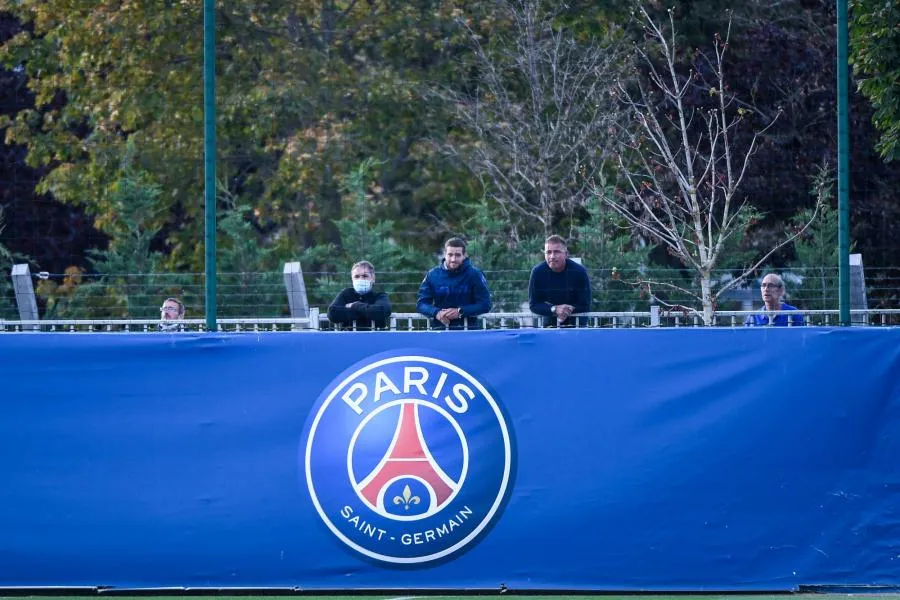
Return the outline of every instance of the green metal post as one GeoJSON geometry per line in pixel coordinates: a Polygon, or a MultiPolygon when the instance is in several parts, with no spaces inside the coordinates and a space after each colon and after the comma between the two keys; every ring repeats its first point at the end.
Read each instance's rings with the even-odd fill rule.
{"type": "Polygon", "coordinates": [[[838,259],[839,277],[839,308],[841,325],[846,326],[851,324],[850,313],[849,233],[849,108],[848,77],[849,73],[848,58],[848,0],[837,0],[837,58],[836,69],[837,73],[838,141],[838,231],[839,245],[838,259]]]}
{"type": "Polygon", "coordinates": [[[217,330],[216,218],[216,109],[215,86],[215,0],[204,0],[203,19],[204,45],[204,129],[205,239],[205,265],[206,283],[205,290],[206,324],[207,331],[213,332],[217,330]]]}

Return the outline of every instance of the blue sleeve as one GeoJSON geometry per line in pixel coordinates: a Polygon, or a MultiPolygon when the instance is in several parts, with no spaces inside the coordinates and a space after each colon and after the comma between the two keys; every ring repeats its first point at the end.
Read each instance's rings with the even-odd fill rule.
{"type": "Polygon", "coordinates": [[[439,310],[434,305],[434,294],[429,271],[426,275],[419,288],[416,306],[418,312],[428,317],[434,318],[439,310]]]}
{"type": "Polygon", "coordinates": [[[464,316],[474,316],[484,314],[490,311],[492,306],[491,295],[484,275],[480,270],[475,270],[472,277],[473,303],[458,307],[463,310],[464,316]]]}
{"type": "Polygon", "coordinates": [[[548,317],[552,316],[552,304],[549,302],[540,298],[538,292],[538,279],[539,277],[537,268],[533,268],[531,274],[529,281],[529,287],[528,291],[529,305],[531,312],[543,316],[548,317]]]}
{"type": "Polygon", "coordinates": [[[577,313],[589,312],[591,308],[591,302],[592,298],[589,278],[586,270],[581,270],[579,286],[574,290],[575,294],[574,312],[577,313]]]}
{"type": "Polygon", "coordinates": [[[790,316],[792,326],[805,326],[805,321],[804,316],[801,314],[795,314],[790,316]]]}

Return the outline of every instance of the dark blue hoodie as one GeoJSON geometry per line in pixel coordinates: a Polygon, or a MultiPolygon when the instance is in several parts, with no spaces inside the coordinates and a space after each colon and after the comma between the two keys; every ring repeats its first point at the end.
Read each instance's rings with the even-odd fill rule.
{"type": "MultiPolygon", "coordinates": [[[[446,269],[443,258],[440,265],[429,270],[420,286],[417,299],[417,310],[422,314],[432,318],[431,325],[438,328],[445,327],[435,317],[439,310],[446,308],[461,308],[467,328],[478,328],[478,320],[474,317],[489,312],[492,306],[490,293],[483,273],[472,265],[467,257],[456,271],[446,269]]],[[[462,329],[464,319],[460,318],[450,322],[450,329],[462,329]]]]}

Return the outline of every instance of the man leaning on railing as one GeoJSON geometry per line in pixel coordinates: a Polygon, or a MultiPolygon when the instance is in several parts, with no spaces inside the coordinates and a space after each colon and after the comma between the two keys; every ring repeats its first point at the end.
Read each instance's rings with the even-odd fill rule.
{"type": "Polygon", "coordinates": [[[375,278],[375,267],[369,261],[359,261],[351,267],[351,275],[352,287],[345,288],[338,294],[329,307],[327,312],[329,321],[335,324],[346,326],[355,326],[359,330],[370,330],[373,326],[380,329],[386,328],[391,314],[391,304],[386,293],[374,291],[375,278]]]}
{"type": "Polygon", "coordinates": [[[490,293],[484,274],[472,265],[467,255],[467,243],[459,237],[453,237],[444,243],[444,254],[440,265],[429,270],[420,286],[417,299],[417,311],[431,319],[430,324],[431,328],[474,329],[479,327],[477,316],[489,312],[492,306],[490,293]]]}
{"type": "Polygon", "coordinates": [[[558,235],[551,235],[546,239],[544,247],[545,261],[534,267],[531,273],[529,283],[529,307],[532,312],[543,317],[545,325],[562,327],[587,326],[588,318],[570,318],[573,314],[590,312],[591,302],[591,291],[588,273],[584,267],[569,258],[566,241],[558,235]]]}

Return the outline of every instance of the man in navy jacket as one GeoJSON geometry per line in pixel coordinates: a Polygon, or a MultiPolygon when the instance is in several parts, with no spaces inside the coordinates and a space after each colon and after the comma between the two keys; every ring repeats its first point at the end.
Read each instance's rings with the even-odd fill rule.
{"type": "MultiPolygon", "coordinates": [[[[575,326],[575,320],[570,315],[590,311],[592,295],[588,274],[585,268],[569,258],[565,240],[557,235],[551,235],[546,239],[544,249],[545,261],[533,268],[529,283],[529,307],[532,312],[542,316],[546,325],[575,326]]],[[[586,317],[578,321],[579,326],[587,326],[586,317]]]]}
{"type": "Polygon", "coordinates": [[[446,327],[452,329],[477,328],[479,324],[477,316],[489,312],[492,305],[490,293],[484,274],[472,265],[466,253],[467,246],[465,241],[455,236],[444,243],[444,254],[440,265],[429,270],[420,286],[417,299],[417,311],[431,319],[431,326],[438,328],[446,327]]]}

